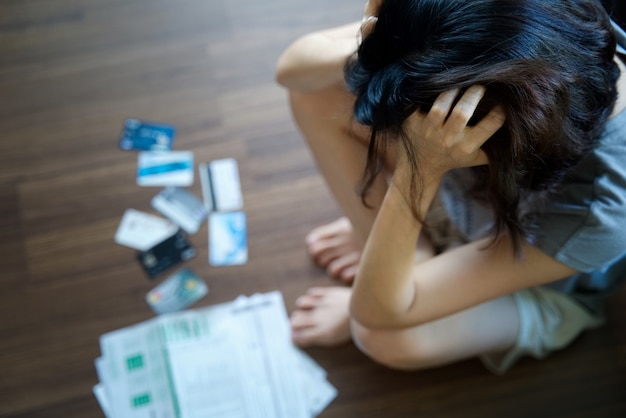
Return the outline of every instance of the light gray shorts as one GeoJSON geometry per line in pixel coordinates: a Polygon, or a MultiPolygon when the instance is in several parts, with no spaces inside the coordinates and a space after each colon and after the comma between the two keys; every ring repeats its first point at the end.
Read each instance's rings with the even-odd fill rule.
{"type": "MultiPolygon", "coordinates": [[[[583,331],[599,326],[604,322],[604,317],[592,313],[568,294],[552,290],[546,287],[539,286],[533,288],[525,289],[512,294],[518,311],[520,323],[520,330],[515,344],[508,352],[497,355],[484,355],[479,358],[489,370],[497,374],[502,374],[512,367],[518,359],[526,355],[542,360],[552,352],[563,348],[570,344],[583,331]]],[[[426,224],[431,226],[428,230],[429,237],[437,252],[446,251],[469,241],[456,227],[451,221],[439,194],[435,200],[426,218],[426,224]]]]}
{"type": "Polygon", "coordinates": [[[584,331],[601,325],[604,321],[603,317],[591,313],[571,297],[566,294],[542,287],[536,287],[519,291],[512,295],[517,306],[520,320],[520,329],[515,346],[505,353],[500,355],[484,355],[479,358],[489,370],[497,374],[502,374],[512,367],[519,358],[526,355],[542,360],[552,352],[568,346],[578,335],[584,331]]]}

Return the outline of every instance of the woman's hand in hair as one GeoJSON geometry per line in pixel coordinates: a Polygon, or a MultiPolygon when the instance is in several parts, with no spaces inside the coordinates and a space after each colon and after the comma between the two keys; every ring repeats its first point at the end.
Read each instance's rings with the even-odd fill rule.
{"type": "Polygon", "coordinates": [[[448,171],[455,168],[483,165],[488,163],[487,156],[481,147],[503,124],[506,116],[500,107],[494,108],[474,126],[468,126],[468,122],[472,117],[486,90],[483,86],[476,85],[467,89],[455,104],[459,91],[455,89],[441,93],[428,113],[416,112],[408,118],[405,124],[406,135],[414,151],[417,164],[421,173],[425,175],[442,176],[448,171]]]}
{"type": "Polygon", "coordinates": [[[363,40],[372,33],[375,27],[378,17],[379,9],[382,4],[383,0],[370,0],[366,3],[365,7],[358,36],[358,44],[360,45],[363,40]]]}
{"type": "Polygon", "coordinates": [[[368,0],[365,5],[364,12],[363,20],[367,19],[369,17],[377,17],[379,12],[379,10],[384,0],[368,0]]]}
{"type": "Polygon", "coordinates": [[[378,18],[379,10],[384,0],[368,0],[366,3],[361,23],[361,26],[359,34],[359,44],[373,31],[378,18]]]}

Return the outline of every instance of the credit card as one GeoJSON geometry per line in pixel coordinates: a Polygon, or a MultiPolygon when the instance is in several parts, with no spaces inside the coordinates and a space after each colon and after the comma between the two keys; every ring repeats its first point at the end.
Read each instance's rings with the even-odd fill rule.
{"type": "Polygon", "coordinates": [[[155,313],[160,314],[168,313],[181,310],[191,305],[203,297],[208,293],[208,288],[205,282],[189,268],[185,268],[174,273],[153,289],[146,295],[146,301],[155,313]]]}
{"type": "Polygon", "coordinates": [[[241,190],[237,161],[232,158],[227,158],[199,164],[199,170],[205,208],[209,211],[232,211],[241,210],[243,206],[243,200],[241,190]]]}
{"type": "Polygon", "coordinates": [[[125,121],[119,145],[121,149],[126,150],[161,151],[168,151],[172,149],[175,132],[175,127],[168,125],[141,121],[137,119],[130,118],[125,121]]]}
{"type": "Polygon", "coordinates": [[[116,232],[114,239],[117,244],[122,245],[142,251],[146,251],[177,232],[178,226],[169,220],[147,213],[132,209],[127,209],[124,214],[116,232]]]}
{"type": "Polygon", "coordinates": [[[194,154],[190,151],[172,151],[168,152],[139,152],[138,157],[137,184],[141,186],[188,186],[193,183],[194,175],[194,154]]]}
{"type": "Polygon", "coordinates": [[[217,266],[240,265],[246,263],[248,257],[246,216],[244,212],[214,212],[209,215],[209,261],[211,265],[217,266]]]}
{"type": "Polygon", "coordinates": [[[152,207],[164,215],[185,230],[187,233],[192,234],[196,233],[207,216],[207,213],[201,201],[193,194],[187,190],[175,187],[167,187],[160,192],[152,199],[151,203],[152,207]]]}
{"type": "Polygon", "coordinates": [[[188,241],[183,232],[179,230],[176,234],[146,251],[142,251],[137,254],[137,257],[144,270],[150,278],[154,278],[170,268],[184,261],[191,259],[196,255],[197,251],[188,241]]]}

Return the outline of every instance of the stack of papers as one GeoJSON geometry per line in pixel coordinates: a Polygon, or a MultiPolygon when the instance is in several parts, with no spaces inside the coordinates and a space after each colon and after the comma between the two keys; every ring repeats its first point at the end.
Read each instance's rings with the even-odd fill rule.
{"type": "Polygon", "coordinates": [[[246,297],[242,296],[231,302],[201,309],[168,314],[103,335],[100,339],[102,355],[95,363],[100,383],[94,387],[94,392],[107,418],[309,418],[317,415],[336,397],[337,391],[326,379],[326,372],[310,358],[292,344],[286,311],[280,291],[246,297]]]}

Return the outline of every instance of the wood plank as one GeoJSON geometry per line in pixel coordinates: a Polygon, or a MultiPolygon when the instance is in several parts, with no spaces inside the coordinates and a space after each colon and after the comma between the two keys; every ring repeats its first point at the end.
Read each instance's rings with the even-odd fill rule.
{"type": "MultiPolygon", "coordinates": [[[[282,290],[288,310],[309,286],[334,284],[308,257],[303,240],[309,229],[336,218],[340,214],[291,118],[285,91],[274,83],[274,63],[283,49],[300,34],[358,19],[364,1],[246,0],[54,0],[0,0],[0,272],[0,418],[79,417],[83,418],[103,416],[90,390],[97,380],[93,362],[100,353],[98,339],[103,333],[154,317],[143,297],[158,281],[149,280],[140,269],[133,250],[116,245],[112,238],[125,208],[151,211],[149,201],[160,189],[138,187],[135,182],[136,153],[119,150],[117,143],[124,118],[134,117],[174,124],[177,129],[175,148],[194,151],[197,162],[229,157],[238,159],[249,229],[249,262],[243,266],[216,268],[208,265],[206,224],[191,239],[199,254],[187,264],[207,281],[211,292],[195,306],[207,306],[256,292],[282,290]]],[[[573,346],[542,361],[523,359],[507,376],[493,377],[476,359],[416,374],[389,370],[370,361],[351,343],[335,349],[310,349],[306,351],[328,371],[328,379],[339,389],[339,397],[322,413],[321,418],[380,417],[623,417],[626,412],[626,288],[609,301],[606,326],[583,335],[573,346]]],[[[199,195],[198,181],[189,189],[199,195]]]]}

